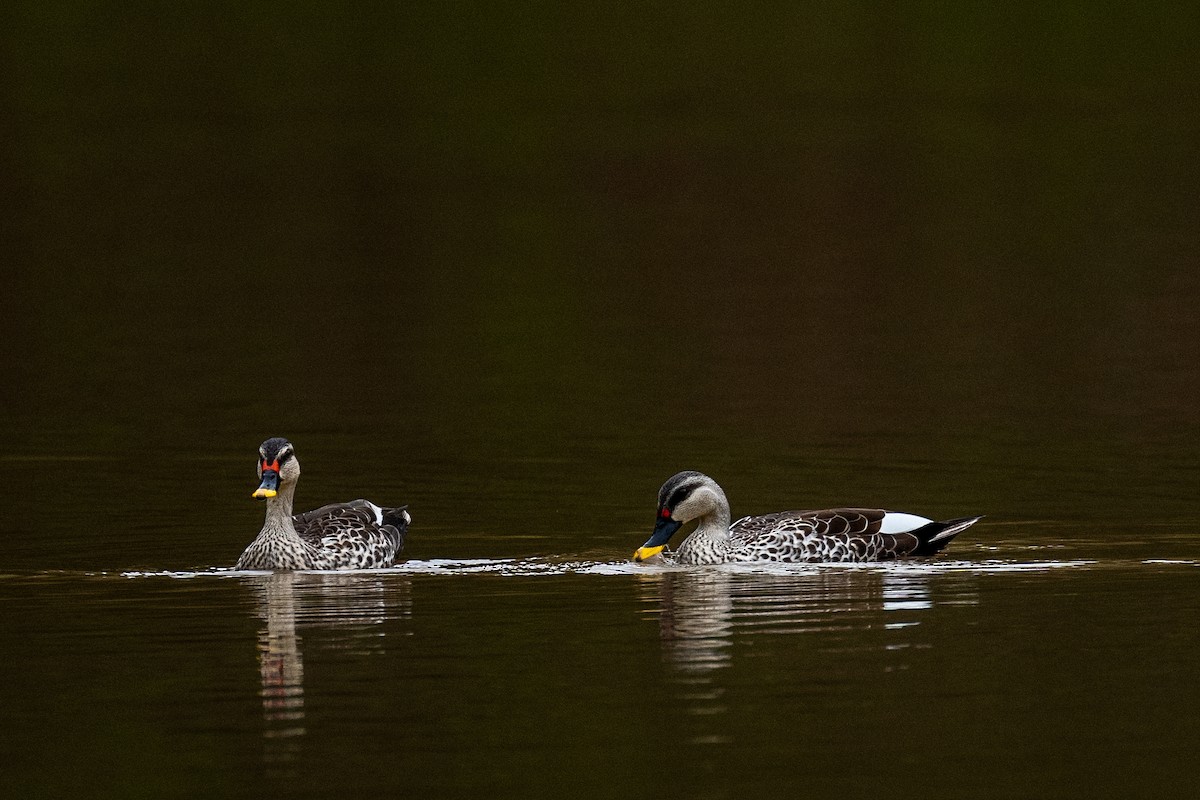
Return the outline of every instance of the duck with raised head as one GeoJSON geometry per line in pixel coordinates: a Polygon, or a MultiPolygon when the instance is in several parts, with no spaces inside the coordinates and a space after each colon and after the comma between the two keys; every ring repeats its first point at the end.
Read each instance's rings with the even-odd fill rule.
{"type": "Polygon", "coordinates": [[[376,568],[391,566],[401,550],[411,518],[405,507],[384,508],[362,499],[351,502],[327,505],[312,511],[293,515],[293,497],[301,470],[292,444],[286,438],[276,437],[264,441],[259,449],[258,471],[261,483],[252,496],[266,500],[265,524],[259,534],[238,558],[235,570],[275,570],[298,569],[327,570],[376,568]]]}
{"type": "Polygon", "coordinates": [[[698,519],[698,526],[669,557],[675,564],[704,565],[738,562],[864,562],[933,555],[982,517],[967,517],[940,522],[913,514],[876,509],[854,508],[782,512],[742,518],[731,524],[730,506],[724,492],[713,479],[697,471],[683,471],[670,478],[659,490],[655,528],[649,540],[635,552],[633,560],[641,562],[660,554],[676,531],[686,523],[698,519]]]}

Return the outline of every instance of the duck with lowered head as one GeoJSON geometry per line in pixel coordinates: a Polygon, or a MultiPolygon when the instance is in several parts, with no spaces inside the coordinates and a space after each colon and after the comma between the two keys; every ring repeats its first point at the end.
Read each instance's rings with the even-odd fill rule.
{"type": "Polygon", "coordinates": [[[912,514],[875,509],[853,508],[784,512],[744,517],[731,524],[730,506],[722,488],[710,477],[695,471],[683,471],[670,478],[659,490],[655,528],[649,540],[635,552],[633,560],[640,562],[661,554],[675,532],[686,523],[698,519],[698,526],[668,558],[676,564],[703,565],[733,562],[866,562],[936,554],[958,534],[982,518],[978,516],[940,522],[912,514]]]}

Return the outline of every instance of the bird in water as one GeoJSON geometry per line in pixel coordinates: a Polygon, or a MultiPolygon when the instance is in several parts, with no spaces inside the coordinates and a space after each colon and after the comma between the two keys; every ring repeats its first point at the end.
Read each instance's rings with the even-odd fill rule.
{"type": "Polygon", "coordinates": [[[259,449],[258,471],[261,483],[252,496],[266,500],[265,524],[259,534],[238,559],[235,570],[274,570],[297,569],[330,570],[386,567],[391,565],[402,548],[406,532],[411,519],[405,507],[383,508],[363,499],[345,503],[327,505],[312,511],[293,515],[293,497],[301,470],[291,442],[278,436],[263,442],[259,449]]]}
{"type": "Polygon", "coordinates": [[[666,553],[675,564],[706,565],[733,562],[854,562],[877,561],[936,554],[958,534],[979,520],[980,515],[939,522],[912,514],[873,509],[854,508],[784,512],[744,517],[731,524],[730,506],[724,492],[713,479],[697,471],[683,471],[670,478],[659,490],[656,523],[650,539],[634,553],[633,560],[640,562],[661,554],[674,533],[687,522],[698,519],[698,526],[673,553],[666,553]]]}

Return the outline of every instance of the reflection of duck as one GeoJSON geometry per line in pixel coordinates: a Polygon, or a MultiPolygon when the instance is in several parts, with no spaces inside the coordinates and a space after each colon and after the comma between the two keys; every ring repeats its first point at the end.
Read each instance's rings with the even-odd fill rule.
{"type": "MultiPolygon", "coordinates": [[[[903,573],[879,569],[823,568],[804,573],[774,575],[718,570],[664,572],[645,576],[646,586],[658,587],[660,636],[665,659],[684,674],[705,673],[731,666],[734,638],[778,634],[818,635],[851,630],[893,630],[917,625],[919,613],[931,608],[927,576],[919,572],[903,573]]],[[[893,638],[878,643],[881,648],[903,645],[893,638]]]]}
{"type": "Polygon", "coordinates": [[[303,660],[296,631],[296,600],[294,592],[295,573],[279,572],[268,576],[262,586],[264,603],[261,611],[267,624],[260,632],[258,646],[260,661],[261,691],[264,723],[264,737],[273,742],[264,755],[269,763],[279,764],[293,761],[299,752],[299,738],[305,734],[303,660]]]}
{"type": "Polygon", "coordinates": [[[292,443],[279,437],[266,440],[260,447],[261,458],[258,468],[262,483],[253,495],[267,500],[266,518],[262,530],[237,560],[236,569],[346,569],[384,567],[391,565],[402,548],[405,534],[411,519],[405,508],[382,508],[364,500],[328,505],[315,510],[292,516],[293,498],[300,471],[292,443]]]}
{"type": "Polygon", "coordinates": [[[731,643],[733,604],[730,588],[732,578],[727,572],[704,572],[664,575],[661,587],[660,635],[666,657],[680,669],[700,672],[727,667],[731,659],[728,649],[731,643]]]}
{"type": "Polygon", "coordinates": [[[927,576],[918,569],[906,574],[879,567],[775,567],[787,573],[770,574],[732,566],[709,569],[656,572],[641,576],[643,588],[658,599],[661,648],[676,695],[688,712],[679,736],[694,745],[724,747],[735,740],[737,727],[732,724],[728,709],[742,703],[748,675],[785,680],[797,691],[819,691],[841,669],[854,668],[844,654],[854,648],[875,654],[867,658],[889,670],[906,670],[912,647],[920,647],[917,633],[922,609],[929,608],[927,576]],[[804,639],[792,645],[767,640],[799,633],[804,639]],[[757,664],[744,663],[735,668],[735,655],[758,657],[757,664]],[[761,658],[766,652],[772,656],[766,663],[761,658]]]}
{"type": "Polygon", "coordinates": [[[305,696],[303,655],[296,625],[345,631],[339,638],[339,646],[369,652],[378,650],[383,644],[379,635],[369,629],[387,620],[409,615],[408,582],[386,581],[374,575],[355,574],[303,573],[281,571],[262,576],[248,576],[244,579],[260,597],[260,615],[266,623],[258,638],[264,731],[267,747],[264,757],[269,764],[281,766],[294,761],[298,756],[305,731],[305,696]]]}
{"type": "Polygon", "coordinates": [[[728,500],[718,483],[700,472],[686,471],[675,475],[660,488],[655,528],[649,540],[633,556],[637,562],[660,554],[675,532],[688,521],[699,520],[698,527],[671,556],[676,563],[693,565],[759,561],[803,562],[876,561],[938,553],[952,538],[981,518],[971,517],[939,522],[911,514],[872,509],[841,509],[783,512],[743,518],[732,524],[728,500]]]}

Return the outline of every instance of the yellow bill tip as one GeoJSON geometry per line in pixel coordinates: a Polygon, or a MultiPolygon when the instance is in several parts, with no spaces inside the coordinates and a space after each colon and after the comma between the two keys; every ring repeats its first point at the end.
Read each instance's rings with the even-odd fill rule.
{"type": "Polygon", "coordinates": [[[661,553],[665,546],[658,546],[656,547],[641,547],[633,554],[633,562],[640,562],[645,561],[661,553]]]}
{"type": "Polygon", "coordinates": [[[267,489],[260,487],[251,496],[255,498],[272,498],[278,495],[275,490],[267,489]]]}

